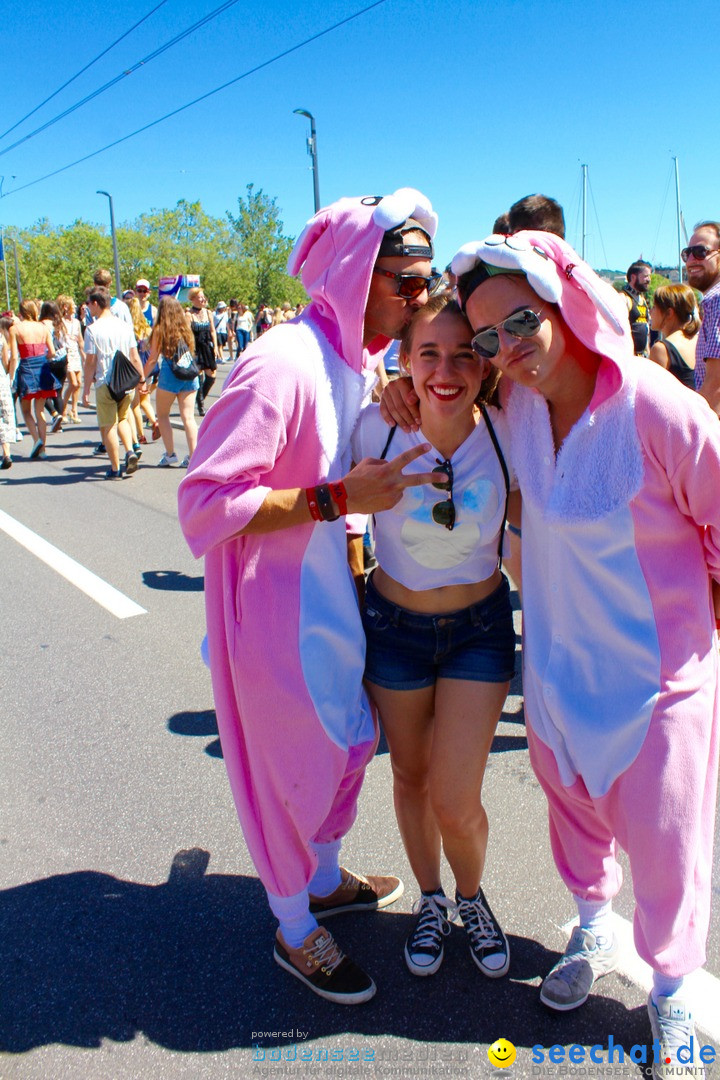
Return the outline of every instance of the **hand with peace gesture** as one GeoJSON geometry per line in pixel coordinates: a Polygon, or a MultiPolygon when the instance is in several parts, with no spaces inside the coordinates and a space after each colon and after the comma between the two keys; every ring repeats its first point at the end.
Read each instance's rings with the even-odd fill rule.
{"type": "Polygon", "coordinates": [[[430,444],[424,442],[418,446],[403,452],[390,460],[371,458],[364,458],[344,477],[343,482],[347,495],[347,512],[371,514],[392,508],[399,502],[405,489],[409,487],[431,484],[437,481],[437,475],[431,472],[410,474],[402,472],[405,467],[431,450],[430,444]]]}

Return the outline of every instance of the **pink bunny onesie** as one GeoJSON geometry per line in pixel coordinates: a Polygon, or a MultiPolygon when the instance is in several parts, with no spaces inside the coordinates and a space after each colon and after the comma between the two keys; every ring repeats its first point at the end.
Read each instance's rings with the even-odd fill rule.
{"type": "Polygon", "coordinates": [[[259,535],[237,535],[253,518],[271,490],[314,486],[343,476],[350,467],[349,441],[362,405],[375,379],[374,368],[390,342],[378,337],[363,350],[363,323],[372,270],[385,231],[415,216],[433,236],[437,221],[426,198],[410,188],[383,198],[346,198],[319,212],[306,226],[289,259],[289,273],[300,273],[312,301],[299,318],[272,329],[244,352],[202,425],[198,445],[179,491],[179,520],[194,556],[205,555],[205,587],[210,666],[224,759],[247,845],[264,886],[274,896],[291,898],[307,887],[318,861],[310,843],[330,843],[343,837],[352,825],[365,768],[377,745],[377,727],[363,688],[364,639],[355,589],[347,563],[345,520],[306,524],[259,535]]]}
{"type": "Polygon", "coordinates": [[[718,767],[718,658],[709,578],[720,579],[720,425],[705,401],[652,362],[634,356],[626,313],[614,294],[563,240],[546,233],[526,232],[465,246],[452,262],[455,273],[467,272],[478,258],[496,267],[521,268],[540,298],[557,304],[567,324],[584,345],[603,356],[591,404],[555,453],[547,401],[535,390],[511,384],[507,406],[513,461],[523,497],[523,672],[531,762],[548,798],[552,848],[558,870],[572,893],[582,900],[605,901],[617,894],[623,878],[615,856],[618,844],[629,853],[636,903],[634,926],[637,951],[657,971],[669,976],[685,975],[704,963],[710,911],[713,836],[718,767]]]}

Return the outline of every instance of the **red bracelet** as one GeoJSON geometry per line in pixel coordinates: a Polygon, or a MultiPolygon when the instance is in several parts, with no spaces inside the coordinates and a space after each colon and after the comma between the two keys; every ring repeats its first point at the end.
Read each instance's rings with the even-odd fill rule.
{"type": "Polygon", "coordinates": [[[340,515],[347,515],[347,493],[344,483],[341,481],[329,485],[333,499],[338,506],[340,515]]]}
{"type": "Polygon", "coordinates": [[[316,521],[321,521],[322,519],[316,495],[316,491],[314,487],[305,488],[305,493],[312,519],[316,521]]]}
{"type": "Polygon", "coordinates": [[[720,632],[720,618],[716,618],[716,630],[720,632]]]}

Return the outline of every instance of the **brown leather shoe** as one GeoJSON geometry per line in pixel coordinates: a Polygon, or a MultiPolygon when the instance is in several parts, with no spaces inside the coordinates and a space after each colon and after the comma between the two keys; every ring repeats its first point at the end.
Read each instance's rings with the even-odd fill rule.
{"type": "Polygon", "coordinates": [[[394,876],[375,876],[365,877],[359,876],[341,867],[341,883],[329,896],[321,897],[310,895],[310,913],[321,918],[343,912],[373,910],[385,908],[401,897],[404,891],[404,886],[401,880],[394,876]]]}
{"type": "Polygon", "coordinates": [[[276,935],[274,958],[279,965],[306,984],[314,992],[325,999],[341,1004],[349,1005],[362,1003],[371,999],[376,994],[376,986],[372,979],[346,956],[341,951],[328,930],[319,927],[306,938],[301,947],[293,948],[286,944],[279,929],[276,935]]]}

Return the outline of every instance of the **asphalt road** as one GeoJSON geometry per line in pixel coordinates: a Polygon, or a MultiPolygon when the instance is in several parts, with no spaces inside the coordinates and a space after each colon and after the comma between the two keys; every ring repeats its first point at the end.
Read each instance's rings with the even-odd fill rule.
{"type": "MultiPolygon", "coordinates": [[[[356,826],[345,843],[344,862],[360,872],[397,872],[406,880],[406,895],[388,912],[332,920],[339,942],[374,975],[379,989],[374,1001],[352,1009],[330,1005],[306,991],[271,961],[274,924],[246,851],[227,785],[216,729],[209,676],[198,653],[204,630],[202,571],[184,544],[176,519],[176,491],[182,472],[154,468],[163,446],[148,445],[137,474],[116,484],[101,480],[107,462],[90,457],[97,438],[89,412],[83,425],[50,437],[46,462],[28,462],[29,437],[17,449],[14,469],[0,475],[0,509],[145,608],[145,614],[119,619],[0,529],[2,576],[0,774],[0,1079],[83,1080],[309,1077],[402,1077],[408,1080],[456,1080],[495,1074],[486,1047],[502,1036],[518,1047],[510,1077],[607,1074],[607,1066],[533,1064],[531,1046],[607,1045],[609,1036],[625,1048],[650,1042],[642,977],[631,964],[601,981],[585,1007],[571,1014],[552,1014],[538,1002],[537,986],[564,946],[573,909],[551,863],[543,797],[529,766],[518,679],[493,746],[484,792],[492,827],[485,883],[488,897],[511,940],[510,976],[491,983],[474,968],[458,928],[449,939],[445,963],[435,978],[410,977],[401,954],[415,893],[393,815],[388,757],[382,746],[368,771],[356,826]]],[[[716,902],[702,1000],[707,1016],[720,984],[720,918],[716,902]]],[[[632,895],[627,881],[615,906],[621,917],[632,919],[632,895]]],[[[641,1076],[642,1066],[625,1060],[617,1075],[641,1076]]],[[[717,1049],[720,1007],[707,1039],[717,1049]]],[[[720,870],[716,854],[713,895],[720,894],[720,870]]],[[[175,432],[179,457],[186,450],[182,434],[175,432]]]]}

